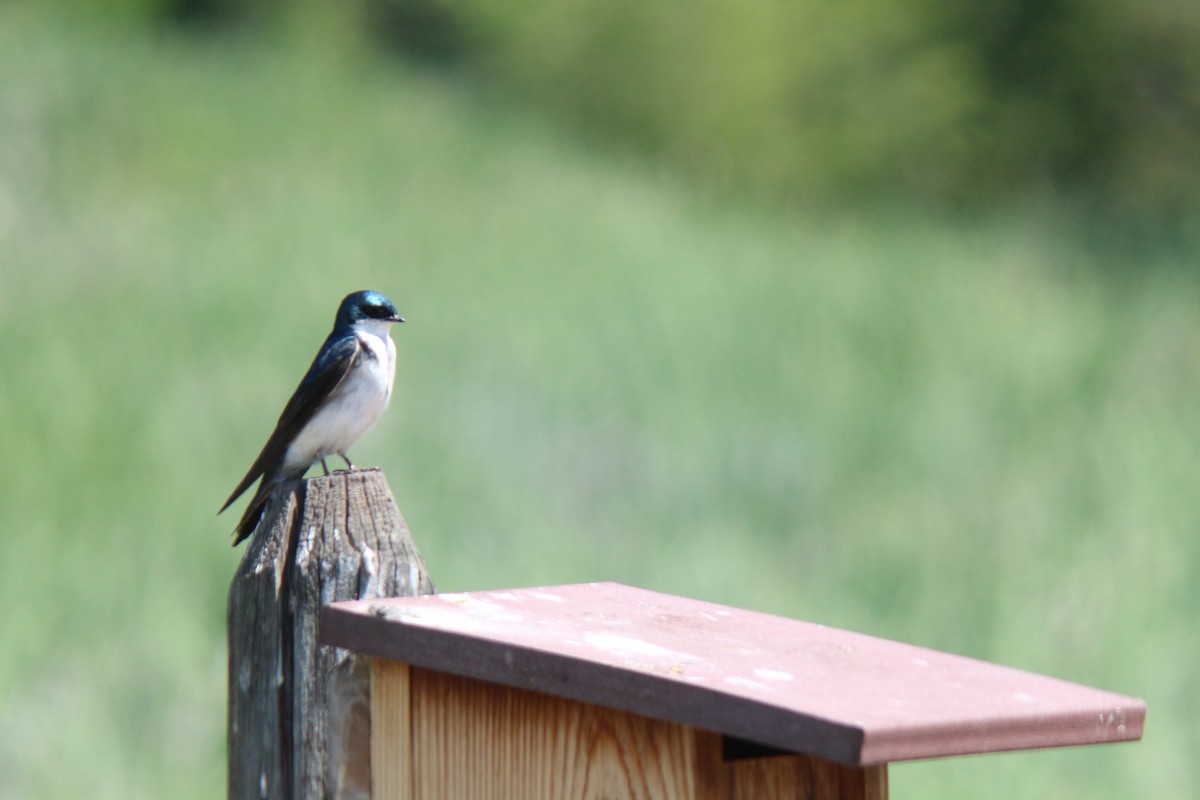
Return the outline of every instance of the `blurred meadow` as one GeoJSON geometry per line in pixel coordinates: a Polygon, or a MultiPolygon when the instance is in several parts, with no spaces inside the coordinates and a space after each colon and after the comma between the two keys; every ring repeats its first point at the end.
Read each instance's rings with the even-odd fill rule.
{"type": "Polygon", "coordinates": [[[394,331],[400,361],[392,410],[352,452],[357,464],[382,466],[441,591],[611,580],[801,618],[972,656],[1147,698],[1147,737],[1139,744],[897,765],[891,772],[894,798],[1188,797],[1200,790],[1200,485],[1200,250],[1188,236],[1111,236],[1081,201],[1041,189],[965,209],[919,185],[908,195],[826,203],[711,181],[655,148],[567,123],[517,82],[483,80],[472,66],[400,57],[367,41],[363,20],[314,7],[250,25],[164,24],[80,4],[0,4],[0,739],[0,798],[210,798],[224,793],[225,591],[241,551],[228,547],[240,504],[220,519],[214,513],[261,446],[349,290],[375,288],[391,296],[409,322],[394,331]]]}

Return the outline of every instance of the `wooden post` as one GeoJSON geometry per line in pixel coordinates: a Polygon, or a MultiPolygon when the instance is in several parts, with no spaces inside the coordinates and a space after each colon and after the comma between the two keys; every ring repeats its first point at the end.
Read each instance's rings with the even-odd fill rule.
{"type": "Polygon", "coordinates": [[[269,504],[248,546],[230,587],[228,605],[229,698],[227,751],[229,800],[366,798],[370,797],[370,673],[366,660],[345,650],[318,644],[317,629],[321,606],[335,601],[430,594],[433,586],[381,470],[344,472],[283,485],[269,504]]]}

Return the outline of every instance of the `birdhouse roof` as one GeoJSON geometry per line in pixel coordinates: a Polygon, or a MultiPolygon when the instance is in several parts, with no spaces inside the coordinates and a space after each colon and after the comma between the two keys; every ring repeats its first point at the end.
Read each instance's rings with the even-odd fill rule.
{"type": "Polygon", "coordinates": [[[715,731],[741,740],[857,765],[974,753],[1135,740],[1141,738],[1145,709],[1141,700],[959,656],[820,625],[609,583],[588,584],[333,603],[322,611],[321,638],[324,643],[425,668],[526,689],[715,731]]]}

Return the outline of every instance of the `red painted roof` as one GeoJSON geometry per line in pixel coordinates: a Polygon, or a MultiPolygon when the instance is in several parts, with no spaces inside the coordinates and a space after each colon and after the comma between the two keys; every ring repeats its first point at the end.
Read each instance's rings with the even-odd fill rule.
{"type": "Polygon", "coordinates": [[[859,765],[962,754],[1134,740],[1141,738],[1145,709],[1141,700],[971,659],[810,623],[608,583],[335,603],[323,610],[321,641],[367,654],[673,721],[780,748],[859,765]]]}

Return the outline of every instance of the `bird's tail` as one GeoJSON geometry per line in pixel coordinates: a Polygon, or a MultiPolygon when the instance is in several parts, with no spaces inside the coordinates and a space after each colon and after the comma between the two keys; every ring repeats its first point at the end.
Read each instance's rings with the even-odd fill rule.
{"type": "Polygon", "coordinates": [[[284,475],[272,470],[264,474],[235,529],[233,545],[236,546],[249,537],[256,529],[271,498],[280,485],[290,478],[299,477],[298,475],[284,475]]]}
{"type": "Polygon", "coordinates": [[[253,533],[261,519],[264,509],[272,494],[276,484],[262,480],[255,494],[247,506],[234,532],[233,546],[236,546],[249,537],[253,533]]]}

